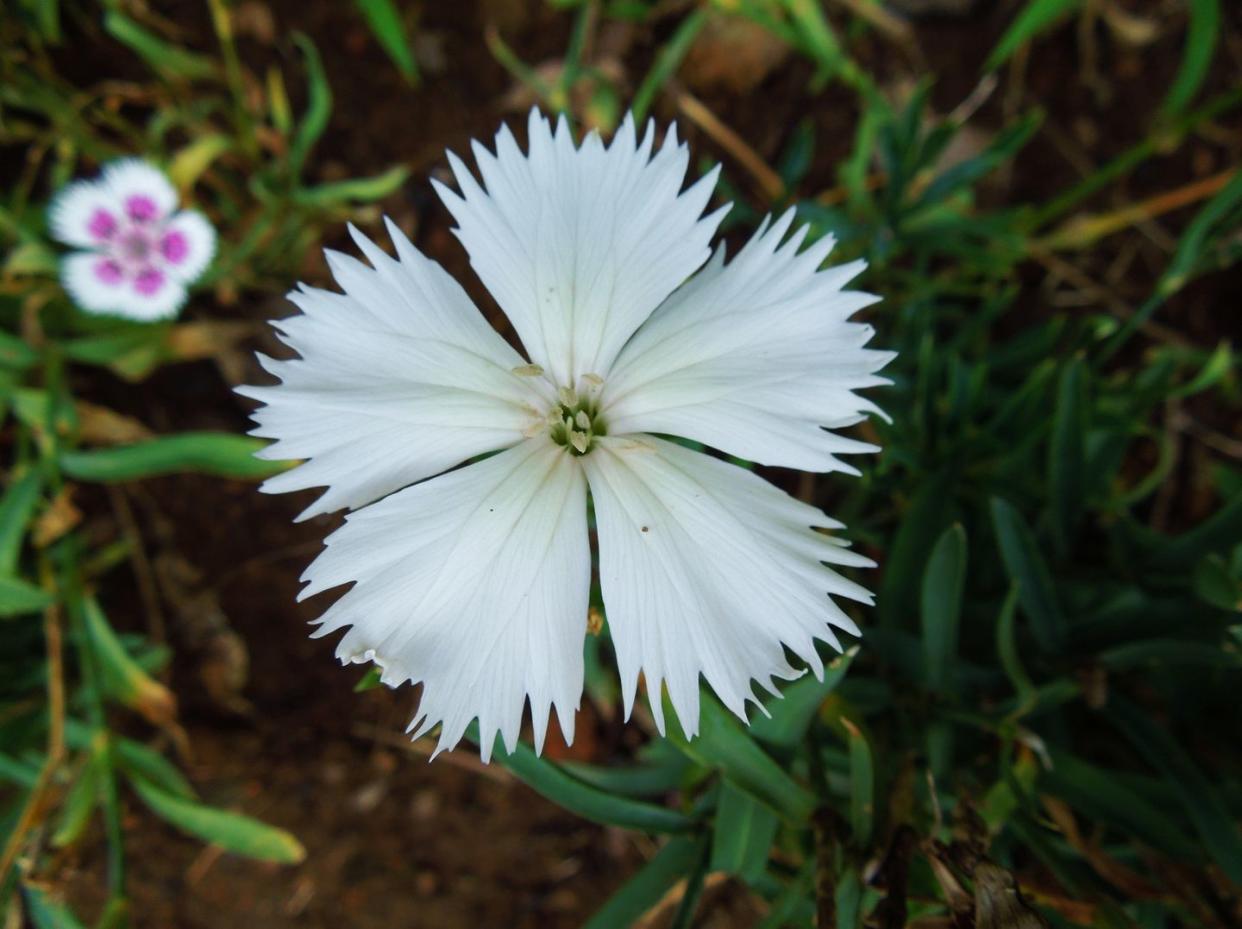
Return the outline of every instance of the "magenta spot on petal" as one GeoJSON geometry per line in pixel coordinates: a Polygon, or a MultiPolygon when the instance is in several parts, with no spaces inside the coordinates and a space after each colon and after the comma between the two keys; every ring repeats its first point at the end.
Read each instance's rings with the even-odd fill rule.
{"type": "Polygon", "coordinates": [[[177,230],[171,230],[165,234],[160,243],[160,249],[165,259],[173,264],[179,264],[183,262],[189,253],[189,243],[187,237],[181,232],[177,230]]]}
{"type": "Polygon", "coordinates": [[[123,275],[123,271],[120,265],[116,261],[109,259],[99,261],[95,264],[93,270],[96,277],[99,281],[107,285],[114,286],[122,281],[123,275]]]}
{"type": "Polygon", "coordinates": [[[155,202],[151,197],[144,195],[132,195],[125,200],[126,214],[133,220],[143,222],[155,219],[159,213],[155,202]]]}
{"type": "Polygon", "coordinates": [[[117,226],[116,219],[106,210],[101,208],[95,210],[90,219],[87,227],[89,235],[98,240],[107,240],[115,233],[117,226]]]}
{"type": "Polygon", "coordinates": [[[152,296],[163,287],[165,280],[164,274],[156,268],[145,268],[138,273],[135,279],[135,291],[144,296],[152,296]]]}

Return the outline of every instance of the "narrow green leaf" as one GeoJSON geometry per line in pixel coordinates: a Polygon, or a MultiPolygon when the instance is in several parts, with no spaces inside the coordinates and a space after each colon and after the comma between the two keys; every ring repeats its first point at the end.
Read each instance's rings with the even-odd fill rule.
{"type": "Polygon", "coordinates": [[[16,577],[0,577],[0,618],[7,618],[40,612],[53,602],[54,598],[42,588],[16,577]]]}
{"type": "Polygon", "coordinates": [[[130,901],[124,896],[114,896],[108,900],[102,913],[94,924],[94,929],[131,929],[131,910],[130,901]]]}
{"type": "Polygon", "coordinates": [[[256,479],[266,477],[285,469],[286,465],[256,458],[255,454],[269,444],[259,439],[227,433],[205,432],[188,432],[154,439],[132,445],[63,453],[59,461],[66,475],[82,481],[115,482],[188,472],[243,479],[256,479]]]}
{"type": "Polygon", "coordinates": [[[308,206],[323,207],[352,202],[366,203],[382,199],[397,190],[409,176],[409,169],[402,165],[397,165],[374,177],[349,179],[296,190],[293,197],[295,203],[308,206]]]}
{"type": "Polygon", "coordinates": [[[1065,624],[1048,569],[1038,549],[1034,536],[1019,512],[1008,502],[995,496],[991,502],[992,521],[1006,570],[1012,580],[1018,587],[1019,602],[1031,625],[1031,631],[1043,652],[1054,653],[1060,648],[1065,624]]]}
{"type": "Polygon", "coordinates": [[[631,929],[680,880],[690,873],[701,856],[703,840],[681,837],[672,839],[600,908],[585,925],[583,929],[631,929]]]}
{"type": "Polygon", "coordinates": [[[808,859],[796,875],[780,892],[772,903],[767,915],[756,925],[754,929],[781,929],[786,926],[795,924],[794,917],[800,908],[812,905],[812,893],[815,876],[815,859],[808,859]]]}
{"type": "Polygon", "coordinates": [[[668,739],[694,761],[719,771],[738,788],[750,794],[791,822],[805,824],[815,807],[815,797],[762,750],[737,719],[721,706],[712,694],[702,693],[699,735],[692,740],[687,739],[671,704],[665,704],[668,739]]]}
{"type": "Polygon", "coordinates": [[[1018,695],[1020,706],[1029,706],[1033,704],[1036,694],[1036,689],[1022,663],[1016,639],[1015,617],[1021,587],[1015,582],[1011,587],[1002,605],[997,624],[997,650],[1000,663],[1018,695]]]}
{"type": "Polygon", "coordinates": [[[877,600],[881,620],[887,626],[892,627],[904,616],[913,615],[917,609],[920,584],[925,567],[927,554],[954,518],[954,477],[946,472],[941,472],[926,479],[918,486],[902,519],[889,550],[877,600]]]}
{"type": "Polygon", "coordinates": [[[1020,120],[1004,128],[987,146],[981,153],[946,169],[933,180],[919,197],[915,209],[931,207],[942,203],[958,191],[971,186],[1010,160],[1030,139],[1042,123],[1044,114],[1037,110],[1023,116],[1020,120]]]}
{"type": "Polygon", "coordinates": [[[39,353],[24,340],[7,332],[0,332],[0,367],[18,370],[27,370],[39,361],[39,353]]]}
{"type": "Polygon", "coordinates": [[[82,604],[81,617],[88,641],[98,663],[104,689],[113,698],[134,709],[153,722],[162,724],[172,719],[176,712],[176,701],[171,692],[161,683],[152,678],[126,649],[94,597],[87,597],[82,604]]]}
{"type": "Polygon", "coordinates": [[[1176,77],[1161,107],[1165,114],[1180,115],[1192,101],[1202,86],[1210,68],[1221,29],[1221,9],[1220,0],[1189,0],[1189,20],[1183,55],[1176,77]]]}
{"type": "MultiPolygon", "coordinates": [[[[188,800],[196,799],[195,791],[183,774],[161,754],[141,743],[114,735],[109,736],[111,752],[117,766],[126,775],[152,784],[164,792],[188,800]]],[[[67,718],[65,722],[66,740],[71,747],[81,750],[90,750],[94,743],[91,728],[74,718],[67,718]]]]}
{"type": "Polygon", "coordinates": [[[850,867],[838,876],[834,903],[836,915],[836,929],[858,929],[862,926],[863,906],[863,883],[856,868],[850,867]]]}
{"type": "Polygon", "coordinates": [[[780,822],[773,812],[750,795],[733,787],[727,779],[722,784],[717,806],[710,861],[710,870],[728,872],[751,883],[762,874],[767,864],[770,850],[780,822]]]}
{"type": "Polygon", "coordinates": [[[1234,884],[1242,885],[1242,839],[1234,816],[1210,779],[1202,773],[1189,755],[1165,728],[1157,725],[1143,712],[1122,698],[1113,695],[1110,699],[1108,717],[1121,731],[1151,766],[1163,775],[1165,782],[1176,794],[1208,852],[1234,884]]]}
{"type": "Polygon", "coordinates": [[[210,58],[178,47],[150,32],[119,12],[111,10],[104,14],[104,29],[114,38],[126,45],[144,59],[154,70],[167,77],[194,79],[210,77],[216,73],[215,65],[210,58]]]}
{"type": "Polygon", "coordinates": [[[1193,666],[1209,668],[1213,667],[1236,670],[1242,670],[1242,655],[1235,651],[1227,650],[1214,643],[1187,641],[1170,638],[1158,638],[1149,640],[1132,642],[1101,652],[1097,658],[1101,666],[1110,670],[1127,670],[1159,666],[1193,666]]]}
{"type": "Polygon", "coordinates": [[[699,9],[684,18],[671,38],[660,50],[651,69],[642,82],[634,96],[631,105],[631,112],[636,123],[641,124],[660,89],[674,74],[706,21],[707,9],[699,9]]]}
{"type": "Polygon", "coordinates": [[[854,646],[827,664],[822,682],[808,674],[784,688],[781,699],[769,701],[767,705],[770,715],[757,717],[749,727],[753,737],[780,747],[789,748],[801,743],[818,709],[845,677],[850,665],[860,650],[860,646],[854,646]]]}
{"type": "Polygon", "coordinates": [[[1175,859],[1193,861],[1201,857],[1195,844],[1187,835],[1183,825],[1169,816],[1165,809],[1127,786],[1115,771],[1099,767],[1085,760],[1054,749],[1051,754],[1052,768],[1041,775],[1040,784],[1085,816],[1122,830],[1175,859]]]}
{"type": "Polygon", "coordinates": [[[986,61],[985,70],[991,71],[1003,64],[1022,46],[1054,26],[1079,8],[1084,0],[1030,0],[1005,32],[986,61]]]}
{"type": "MultiPolygon", "coordinates": [[[[614,795],[637,797],[660,797],[680,787],[692,765],[679,751],[671,750],[667,759],[646,759],[640,764],[616,765],[595,765],[571,761],[560,762],[561,766],[567,773],[589,785],[614,795]]],[[[665,742],[650,744],[668,746],[665,742]]]]}
{"type": "Polygon", "coordinates": [[[1085,439],[1088,426],[1086,390],[1087,367],[1081,359],[1074,359],[1064,367],[1059,381],[1049,449],[1050,501],[1057,546],[1062,558],[1068,555],[1083,511],[1086,480],[1086,460],[1085,439]]]}
{"type": "Polygon", "coordinates": [[[66,342],[63,346],[66,356],[72,360],[90,364],[109,365],[138,350],[161,345],[167,336],[167,328],[162,325],[144,325],[126,326],[118,331],[83,337],[66,342]]]}
{"type": "Polygon", "coordinates": [[[101,758],[92,752],[85,761],[77,778],[62,802],[57,827],[51,838],[52,845],[58,848],[65,848],[75,843],[83,834],[100,799],[101,758]]]}
{"type": "Polygon", "coordinates": [[[1189,381],[1171,392],[1171,396],[1180,398],[1192,396],[1217,385],[1223,379],[1236,369],[1230,342],[1222,341],[1209,357],[1200,371],[1189,381]]]}
{"type": "Polygon", "coordinates": [[[166,794],[186,800],[196,799],[196,792],[182,773],[162,755],[142,744],[128,739],[114,737],[113,748],[119,768],[132,780],[140,779],[156,787],[166,794]]]}
{"type": "Polygon", "coordinates": [[[1237,498],[1228,503],[1217,512],[1198,526],[1178,537],[1159,549],[1152,557],[1152,565],[1168,569],[1187,569],[1205,555],[1215,552],[1223,552],[1237,544],[1242,537],[1242,498],[1237,498]]]}
{"type": "Polygon", "coordinates": [[[965,531],[960,524],[955,524],[943,533],[933,549],[924,574],[921,592],[921,612],[927,687],[934,692],[941,692],[949,688],[951,666],[957,652],[958,633],[967,562],[967,539],[965,531]]]}
{"type": "Polygon", "coordinates": [[[30,469],[12,481],[0,501],[0,577],[11,577],[16,572],[25,533],[39,499],[41,487],[41,476],[37,469],[30,469]]]}
{"type": "Polygon", "coordinates": [[[381,686],[381,672],[379,668],[373,666],[366,671],[363,676],[353,688],[353,693],[359,693],[371,690],[381,686]]]}
{"type": "Polygon", "coordinates": [[[411,84],[418,84],[418,73],[416,60],[412,51],[406,28],[399,11],[391,0],[354,0],[357,6],[363,14],[373,34],[406,80],[411,84]]]}
{"type": "Polygon", "coordinates": [[[285,831],[246,816],[209,807],[171,795],[140,779],[130,782],[143,801],[155,814],[180,830],[231,852],[255,859],[290,864],[300,863],[305,857],[305,850],[295,837],[285,831]]]}
{"type": "Polygon", "coordinates": [[[847,61],[840,41],[825,15],[820,0],[782,0],[781,4],[787,11],[795,32],[809,56],[817,62],[820,80],[829,78],[836,74],[847,61]]]}
{"type": "Polygon", "coordinates": [[[55,900],[42,888],[32,883],[24,882],[20,885],[27,915],[35,929],[84,929],[83,925],[65,904],[55,900]]]}
{"type": "Polygon", "coordinates": [[[294,39],[303,53],[308,81],[308,102],[306,111],[294,134],[290,147],[288,159],[290,174],[296,178],[300,176],[310,151],[326,129],[333,105],[332,95],[320,56],[312,41],[303,33],[294,33],[294,39]]]}
{"type": "Polygon", "coordinates": [[[861,730],[849,720],[843,717],[841,721],[847,732],[850,782],[849,817],[855,846],[866,849],[870,840],[875,816],[875,783],[874,764],[870,745],[861,730]]]}
{"type": "Polygon", "coordinates": [[[526,744],[519,744],[513,753],[504,752],[498,742],[495,758],[534,790],[566,809],[592,821],[637,830],[666,833],[684,833],[694,828],[694,820],[678,811],[625,797],[614,796],[576,779],[554,762],[538,757],[526,744]]]}
{"type": "Polygon", "coordinates": [[[168,168],[168,174],[175,186],[184,191],[191,189],[213,161],[232,147],[232,142],[227,136],[219,133],[213,133],[198,138],[177,152],[173,157],[168,168]]]}
{"type": "Polygon", "coordinates": [[[1203,206],[1183,231],[1172,259],[1158,281],[1155,293],[1135,312],[1096,355],[1095,362],[1097,368],[1109,360],[1168,299],[1179,291],[1201,271],[1212,241],[1218,237],[1232,234],[1237,228],[1237,213],[1242,204],[1242,171],[1238,171],[1230,181],[1203,206]]]}
{"type": "Polygon", "coordinates": [[[27,762],[0,752],[0,780],[28,789],[34,786],[38,780],[40,771],[38,767],[27,762]]]}
{"type": "Polygon", "coordinates": [[[60,13],[60,5],[59,0],[21,0],[21,5],[31,17],[45,40],[52,44],[59,44],[61,40],[60,13]]]}

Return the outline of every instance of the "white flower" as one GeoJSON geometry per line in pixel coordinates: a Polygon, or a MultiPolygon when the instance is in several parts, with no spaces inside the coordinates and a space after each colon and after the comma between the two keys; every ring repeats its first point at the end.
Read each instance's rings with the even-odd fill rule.
{"type": "Polygon", "coordinates": [[[70,254],[61,263],[61,277],[64,288],[79,308],[92,313],[117,315],[143,322],[173,317],[186,300],[186,286],[198,278],[210,263],[215,247],[215,230],[199,212],[178,209],[178,195],[164,173],[140,159],[125,159],[107,164],[98,180],[78,180],[60,191],[49,206],[50,231],[55,239],[81,250],[70,254]]]}
{"type": "Polygon", "coordinates": [[[764,465],[856,473],[836,456],[876,448],[826,430],[856,423],[875,408],[853,391],[885,382],[875,374],[892,355],[863,348],[872,330],[847,318],[877,298],[843,288],[864,263],[819,270],[833,243],[824,239],[800,252],[806,228],[787,238],[794,212],[762,227],[731,262],[708,246],[724,210],[703,216],[717,172],[682,190],[689,156],[672,131],[659,149],[627,119],[607,148],[594,133],[576,147],[563,119],[556,128],[532,111],[527,155],[503,127],[494,154],[475,144],[483,186],[450,154],[461,195],[437,185],[477,273],[507,315],[527,353],[524,358],[490,327],[459,285],[388,223],[397,261],[351,227],[351,235],[372,266],[329,250],[327,260],[344,295],[304,286],[290,295],[303,314],[274,322],[300,359],[261,362],[283,384],[241,390],[261,402],[254,434],[277,440],[262,456],[307,462],[265,483],[266,492],[329,488],[301,517],[357,507],[305,574],[302,596],[353,583],[320,620],[319,636],[350,626],[336,652],[343,662],[376,662],[386,684],[422,683],[414,737],[440,724],[439,750],[455,745],[476,716],[485,761],[498,731],[512,749],[529,700],[536,748],[541,748],[552,706],[569,741],[583,686],[583,649],[591,576],[587,497],[595,503],[602,591],[629,714],[642,671],[661,732],[663,685],[688,736],[698,731],[700,673],[727,707],[744,718],[755,681],[775,694],[774,678],[796,678],[786,648],[821,675],[816,638],[839,647],[831,627],[858,632],[829,594],[870,603],[868,592],[825,565],[872,565],[817,529],[841,525],[740,467],[655,436],[673,434],[764,465]]]}

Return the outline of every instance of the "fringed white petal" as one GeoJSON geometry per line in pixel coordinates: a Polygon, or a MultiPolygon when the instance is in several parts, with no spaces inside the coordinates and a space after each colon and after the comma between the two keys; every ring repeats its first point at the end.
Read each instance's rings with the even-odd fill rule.
{"type": "Polygon", "coordinates": [[[153,165],[139,158],[125,158],[108,164],[104,169],[99,182],[109,193],[116,205],[131,219],[154,222],[165,220],[173,214],[178,204],[177,192],[166,175],[153,165]]]}
{"type": "Polygon", "coordinates": [[[159,241],[160,261],[171,276],[185,283],[191,283],[200,277],[206,269],[214,256],[216,247],[216,233],[209,221],[199,211],[185,210],[176,214],[166,225],[159,241]]]}
{"type": "Polygon", "coordinates": [[[240,387],[239,392],[268,405],[255,413],[255,435],[278,440],[261,454],[270,459],[310,459],[304,465],[266,481],[264,491],[281,492],[323,486],[328,489],[300,518],[347,507],[356,508],[475,456],[517,444],[541,423],[546,404],[537,392],[541,381],[513,373],[526,362],[490,327],[458,284],[440,266],[421,255],[393,224],[388,227],[400,260],[394,260],[351,226],[353,237],[374,268],[340,253],[326,253],[342,295],[304,286],[289,297],[304,313],[272,323],[301,358],[284,361],[261,358],[266,369],[284,382],[276,387],[240,387]]]}
{"type": "Polygon", "coordinates": [[[303,596],[351,582],[355,585],[322,616],[319,636],[351,625],[336,651],[343,663],[373,661],[382,668],[382,679],[393,687],[408,680],[422,685],[420,704],[410,728],[415,738],[440,724],[437,752],[456,745],[472,719],[479,719],[481,757],[487,761],[498,731],[511,751],[516,746],[525,702],[529,699],[537,751],[541,749],[552,706],[567,740],[572,741],[574,720],[583,685],[583,649],[591,569],[586,519],[586,482],[577,460],[542,436],[489,458],[402,491],[348,516],[345,526],[328,538],[326,551],[306,570],[303,596]]]}
{"type": "Polygon", "coordinates": [[[766,222],[733,260],[725,264],[723,246],[704,270],[673,294],[635,334],[606,378],[602,400],[604,418],[611,435],[641,432],[681,435],[757,463],[815,471],[856,470],[837,459],[836,455],[875,451],[877,447],[825,431],[853,424],[877,408],[854,391],[888,382],[875,374],[894,356],[864,348],[872,334],[872,327],[847,321],[853,313],[879,299],[868,294],[841,289],[864,267],[862,261],[818,270],[834,244],[828,237],[799,252],[807,230],[805,226],[782,244],[795,215],[791,210],[769,227],[766,222]]]}
{"type": "Polygon", "coordinates": [[[867,591],[822,564],[869,566],[873,563],[811,527],[841,528],[815,508],[794,499],[749,471],[648,435],[597,439],[598,447],[582,459],[595,507],[600,553],[600,580],[619,668],[627,716],[632,707],[639,671],[643,673],[656,725],[664,732],[660,693],[665,684],[683,730],[691,737],[698,732],[700,673],[728,709],[745,719],[747,701],[757,702],[753,681],[775,693],[774,679],[798,676],[785,657],[786,647],[822,676],[816,638],[840,648],[831,626],[857,634],[857,627],[828,594],[871,603],[867,591]]]}
{"type": "Polygon", "coordinates": [[[48,212],[49,233],[55,239],[69,246],[92,249],[104,245],[119,225],[122,217],[120,204],[104,186],[95,181],[81,180],[67,185],[58,192],[49,205],[48,212]]]}
{"type": "Polygon", "coordinates": [[[461,196],[437,184],[436,189],[459,225],[457,232],[477,273],[511,320],[528,354],[562,385],[575,385],[582,374],[604,375],[622,347],[647,316],[709,257],[709,241],[724,211],[700,218],[715,185],[716,170],[682,192],[689,156],[672,128],[654,156],[651,125],[640,141],[628,116],[607,148],[593,132],[577,147],[563,118],[554,132],[547,119],[532,109],[529,120],[529,153],[523,153],[506,127],[497,134],[495,155],[476,143],[474,152],[483,181],[482,187],[459,159],[449,156],[461,196]]]}

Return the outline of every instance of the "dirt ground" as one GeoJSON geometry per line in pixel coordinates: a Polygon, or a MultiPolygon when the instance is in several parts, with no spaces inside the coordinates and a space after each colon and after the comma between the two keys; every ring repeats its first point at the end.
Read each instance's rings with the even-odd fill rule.
{"type": "MultiPolygon", "coordinates": [[[[193,756],[187,771],[204,798],[288,828],[306,845],[308,859],[299,867],[261,866],[206,850],[127,802],[126,837],[135,920],[138,927],[360,927],[577,927],[652,851],[644,839],[587,824],[537,796],[494,766],[483,771],[467,750],[429,764],[399,739],[415,699],[409,690],[352,692],[363,671],[339,668],[331,641],[308,639],[308,625],[330,597],[296,605],[297,580],[335,519],[291,522],[308,500],[262,496],[249,484],[179,477],[154,481],[125,492],[155,573],[169,639],[179,655],[172,676],[193,756]],[[228,680],[241,674],[247,654],[249,677],[236,693],[228,680]]],[[[315,160],[321,174],[366,174],[405,161],[415,176],[386,207],[432,257],[442,261],[486,304],[427,182],[447,146],[463,152],[470,137],[488,138],[509,108],[512,81],[483,46],[483,25],[491,21],[525,60],[541,63],[565,49],[569,18],[534,2],[424,3],[418,48],[428,78],[417,92],[402,84],[347,2],[278,0],[270,5],[272,21],[239,29],[243,55],[255,61],[293,58],[280,39],[296,28],[309,34],[322,52],[336,100],[333,120],[315,160]],[[263,38],[269,24],[278,47],[263,38]]],[[[1151,85],[1167,85],[1167,75],[1133,71],[1127,62],[1107,61],[1113,96],[1103,104],[1076,82],[1081,52],[1069,36],[1045,49],[1020,101],[989,100],[983,120],[999,127],[1008,112],[1040,102],[1058,138],[1043,132],[995,195],[1020,202],[1074,182],[1076,157],[1096,165],[1144,133],[1130,115],[1149,111],[1151,85]]],[[[833,186],[835,163],[849,151],[855,113],[849,93],[831,88],[817,96],[807,88],[810,66],[791,57],[742,90],[713,72],[709,53],[682,78],[764,157],[774,161],[799,119],[812,118],[819,144],[807,192],[833,186]]],[[[89,372],[79,393],[136,416],[154,430],[247,429],[248,402],[234,396],[214,363],[168,367],[140,386],[89,372]]],[[[1013,4],[983,2],[975,12],[917,20],[919,42],[938,81],[933,98],[944,112],[968,96],[1013,4]]],[[[1161,164],[1135,173],[1128,192],[1135,195],[1169,186],[1165,172],[1199,177],[1223,169],[1212,147],[1189,145],[1186,165],[1161,164]]],[[[119,569],[100,593],[118,625],[139,629],[146,606],[136,576],[119,569]]],[[[659,28],[605,36],[636,86],[665,35],[659,28]]],[[[624,750],[633,733],[592,716],[579,725],[584,753],[603,760],[624,750]]],[[[80,913],[103,900],[101,846],[69,866],[80,913]]],[[[275,300],[190,308],[189,316],[257,320],[288,312],[275,300]]],[[[874,39],[861,56],[885,81],[923,67],[874,39]]],[[[1141,242],[1119,295],[1146,293],[1158,265],[1141,242]]],[[[754,914],[732,902],[709,908],[702,925],[747,925],[754,914]]],[[[177,4],[188,34],[208,35],[201,4],[177,4]]],[[[98,514],[112,513],[118,502],[101,494],[82,503],[98,514]]],[[[1192,288],[1177,309],[1193,327],[1198,300],[1192,288]]],[[[322,282],[323,261],[314,253],[307,258],[306,278],[322,282]]],[[[1170,73],[1181,39],[1168,37],[1170,73]]],[[[721,156],[691,132],[702,153],[721,156]]]]}

